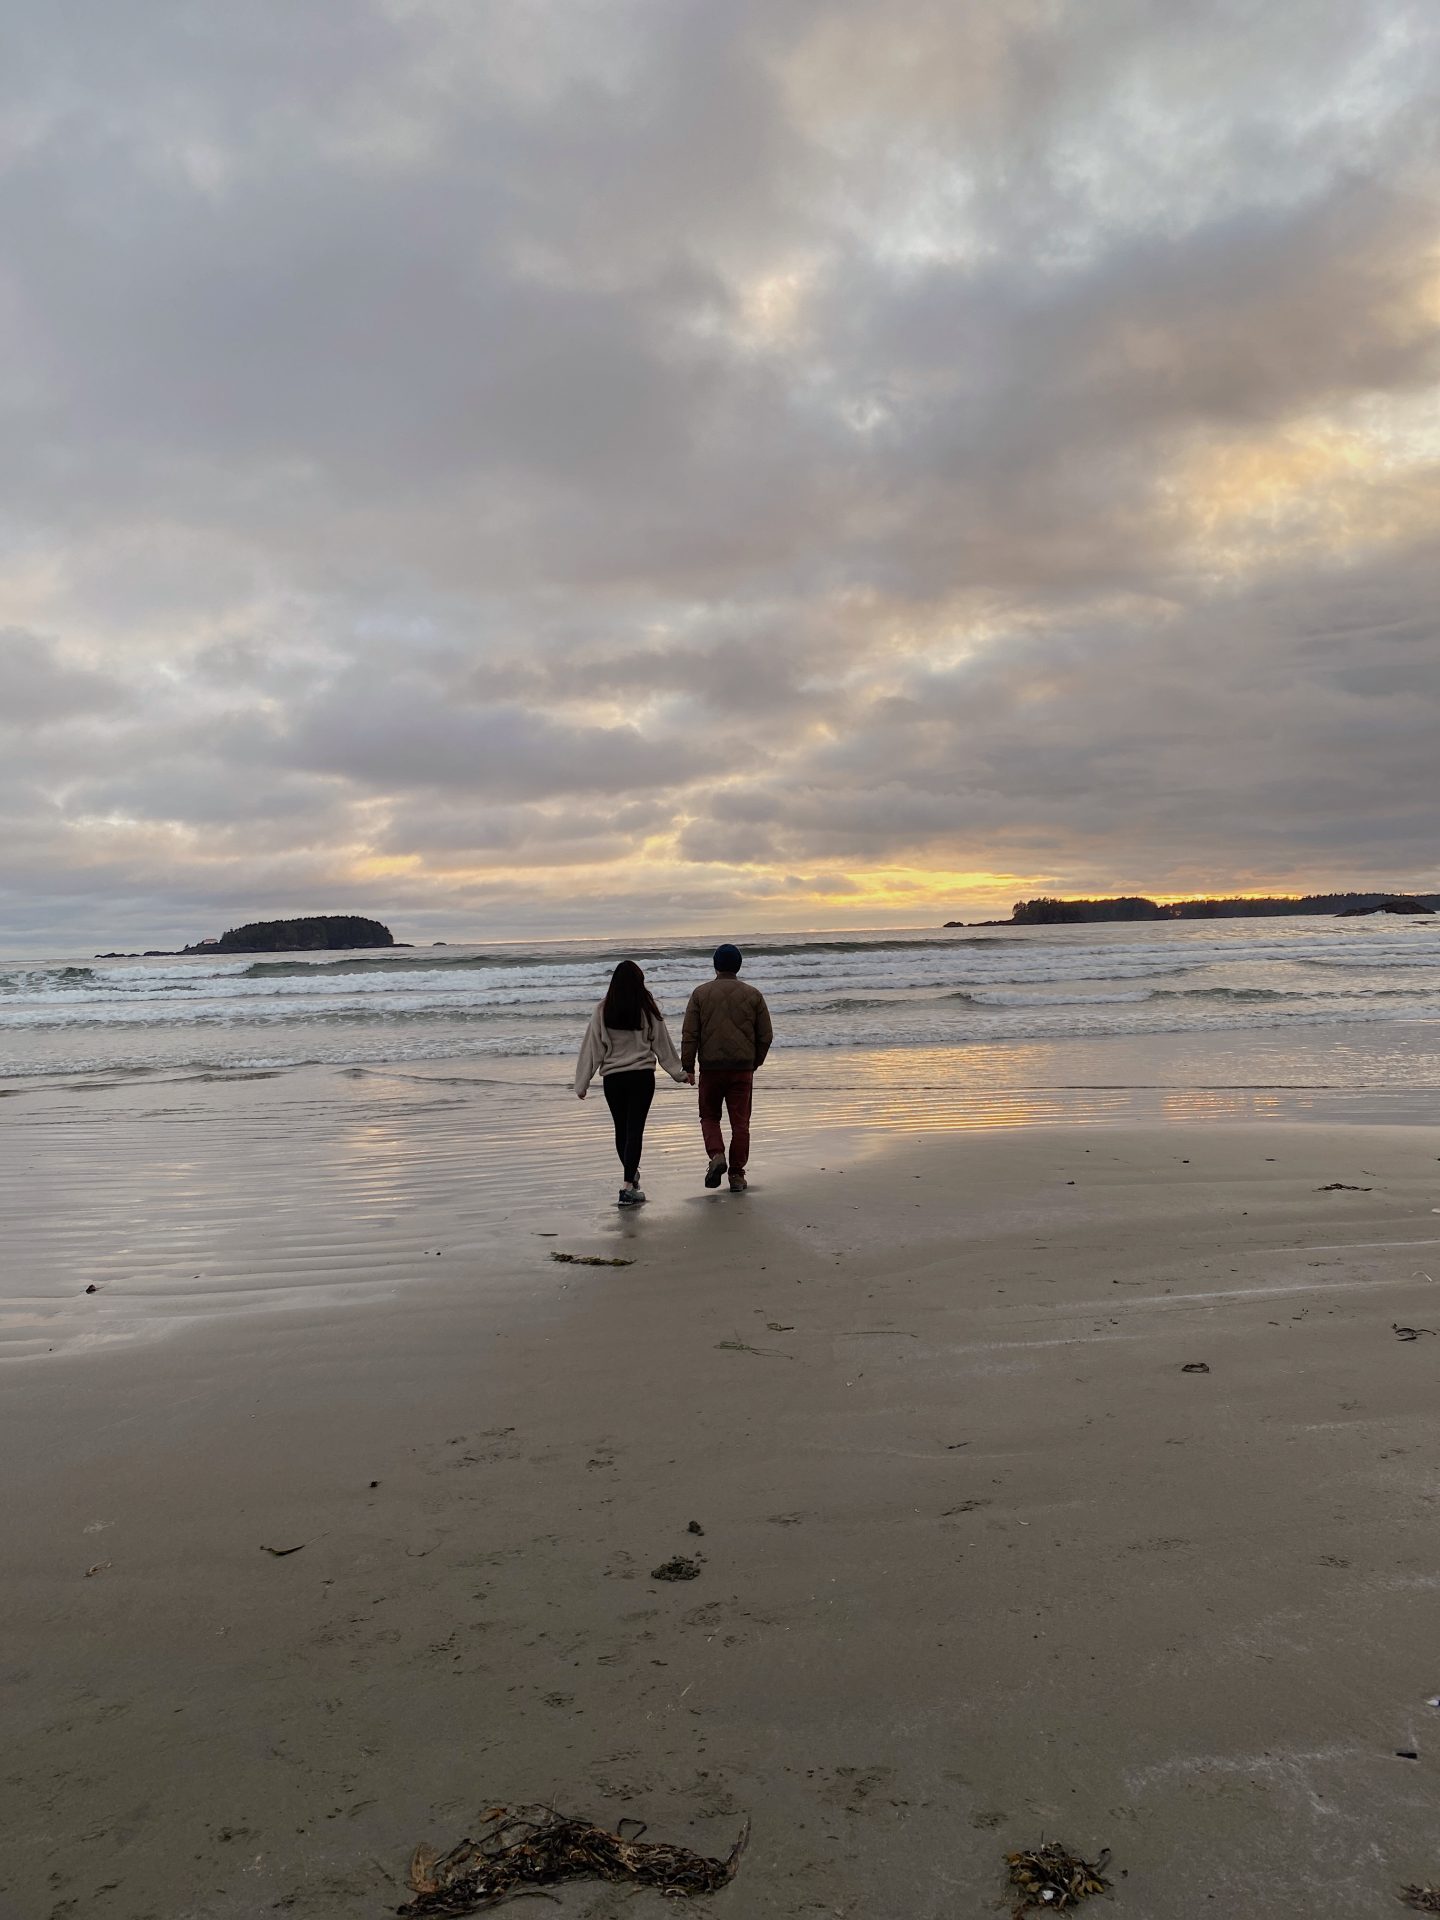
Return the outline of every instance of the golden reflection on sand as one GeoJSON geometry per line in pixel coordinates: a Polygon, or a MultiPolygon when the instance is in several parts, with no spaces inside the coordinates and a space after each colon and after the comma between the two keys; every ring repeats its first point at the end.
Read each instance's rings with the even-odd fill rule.
{"type": "Polygon", "coordinates": [[[818,1125],[847,1126],[915,1135],[991,1129],[1012,1130],[1034,1125],[1292,1120],[1336,1097],[1334,1088],[1211,1086],[1086,1082],[1056,1083],[1056,1050],[1052,1044],[1006,1042],[984,1046],[858,1050],[835,1056],[773,1057],[769,1071],[757,1081],[757,1112],[769,1128],[787,1134],[818,1125]]]}

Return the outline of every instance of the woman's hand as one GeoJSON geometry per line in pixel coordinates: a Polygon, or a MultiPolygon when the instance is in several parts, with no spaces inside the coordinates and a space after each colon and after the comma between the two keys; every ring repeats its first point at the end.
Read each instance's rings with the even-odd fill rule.
{"type": "Polygon", "coordinates": [[[577,1098],[583,1101],[587,1097],[588,1089],[581,1089],[577,1091],[577,1098]]]}

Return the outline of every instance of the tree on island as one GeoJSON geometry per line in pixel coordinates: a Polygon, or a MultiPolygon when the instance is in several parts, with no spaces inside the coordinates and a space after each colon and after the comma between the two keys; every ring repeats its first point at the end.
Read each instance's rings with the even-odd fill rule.
{"type": "Polygon", "coordinates": [[[1060,925],[1102,922],[1305,915],[1354,915],[1374,912],[1427,913],[1440,906],[1440,895],[1398,896],[1392,893],[1347,892],[1289,897],[1231,897],[1190,899],[1163,904],[1138,896],[1091,899],[1064,899],[1045,896],[1015,903],[1009,925],[1060,925]]]}
{"type": "Polygon", "coordinates": [[[1044,896],[1024,902],[1017,902],[1012,909],[1013,922],[1017,924],[1073,924],[1099,919],[1121,921],[1152,920],[1164,917],[1165,911],[1153,901],[1144,897],[1126,896],[1103,900],[1071,900],[1044,896]]]}
{"type": "Polygon", "coordinates": [[[185,947],[184,953],[325,951],[391,947],[395,944],[393,933],[380,921],[356,915],[322,915],[249,923],[226,931],[218,940],[185,947]]]}

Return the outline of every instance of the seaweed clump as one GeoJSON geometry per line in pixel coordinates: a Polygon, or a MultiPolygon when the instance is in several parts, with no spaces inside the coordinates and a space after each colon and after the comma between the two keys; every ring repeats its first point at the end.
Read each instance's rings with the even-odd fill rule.
{"type": "Polygon", "coordinates": [[[700,1577],[701,1567],[698,1560],[678,1554],[651,1571],[651,1578],[658,1581],[669,1582],[687,1581],[700,1577]]]}
{"type": "Polygon", "coordinates": [[[1440,1887],[1412,1885],[1402,1888],[1399,1897],[1403,1904],[1415,1911],[1440,1914],[1440,1887]]]}
{"type": "Polygon", "coordinates": [[[416,1849],[409,1869],[409,1884],[416,1897],[396,1912],[403,1916],[460,1916],[487,1910],[510,1896],[547,1888],[565,1881],[588,1878],[647,1887],[667,1897],[684,1898],[716,1892],[732,1880],[750,1831],[747,1821],[729,1855],[715,1859],[675,1845],[643,1841],[644,1823],[623,1820],[614,1832],[543,1805],[512,1808],[495,1806],[481,1816],[487,1830],[477,1839],[466,1838],[443,1855],[424,1844],[416,1849]]]}
{"type": "Polygon", "coordinates": [[[1072,1909],[1089,1896],[1107,1890],[1110,1884],[1103,1874],[1111,1856],[1107,1848],[1093,1864],[1074,1854],[1058,1842],[1048,1842],[1033,1850],[1012,1851],[1006,1857],[1011,1883],[1020,1896],[1013,1910],[1015,1920],[1035,1911],[1057,1912],[1072,1909]]]}

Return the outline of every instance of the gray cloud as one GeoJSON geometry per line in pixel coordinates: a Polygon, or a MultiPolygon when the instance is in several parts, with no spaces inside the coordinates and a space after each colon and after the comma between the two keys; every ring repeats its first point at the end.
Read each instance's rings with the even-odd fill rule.
{"type": "MultiPolygon", "coordinates": [[[[300,769],[340,775],[360,790],[461,789],[477,797],[519,799],[585,792],[614,796],[684,783],[690,777],[713,770],[715,757],[702,746],[650,731],[623,719],[611,724],[572,724],[512,703],[468,704],[425,675],[354,669],[297,710],[269,750],[275,761],[300,769]]],[[[623,707],[624,684],[615,690],[623,707]]]]}
{"type": "Polygon", "coordinates": [[[1432,621],[1388,619],[1398,594],[1423,605],[1440,581],[1430,550],[1381,569],[1273,582],[1267,599],[1248,594],[1219,599],[1188,615],[1011,639],[946,671],[914,661],[902,691],[885,695],[850,734],[791,759],[784,776],[702,803],[685,839],[689,858],[724,863],[758,831],[765,860],[895,858],[962,868],[974,847],[988,848],[996,864],[1081,869],[1117,887],[1139,871],[1154,885],[1209,885],[1206,874],[1227,869],[1242,879],[1276,874],[1301,884],[1319,861],[1347,878],[1396,870],[1413,878],[1433,870],[1432,824],[1440,788],[1433,749],[1440,670],[1440,634],[1432,621]]]}
{"type": "Polygon", "coordinates": [[[1432,877],[1433,739],[1440,713],[1432,531],[1440,497],[1440,307],[1435,284],[1440,21],[1422,0],[1194,8],[1153,0],[1072,9],[770,0],[357,4],[339,22],[322,0],[59,10],[26,0],[0,85],[0,624],[0,726],[9,730],[0,872],[17,938],[132,911],[164,922],[324,899],[401,910],[440,930],[477,911],[516,925],[726,909],[792,914],[887,865],[1029,875],[1058,886],[1207,886],[1432,877]]]}
{"type": "Polygon", "coordinates": [[[116,712],[128,703],[128,693],[121,683],[86,666],[64,660],[54,643],[18,629],[0,630],[0,726],[21,730],[47,727],[82,716],[116,712]]]}

